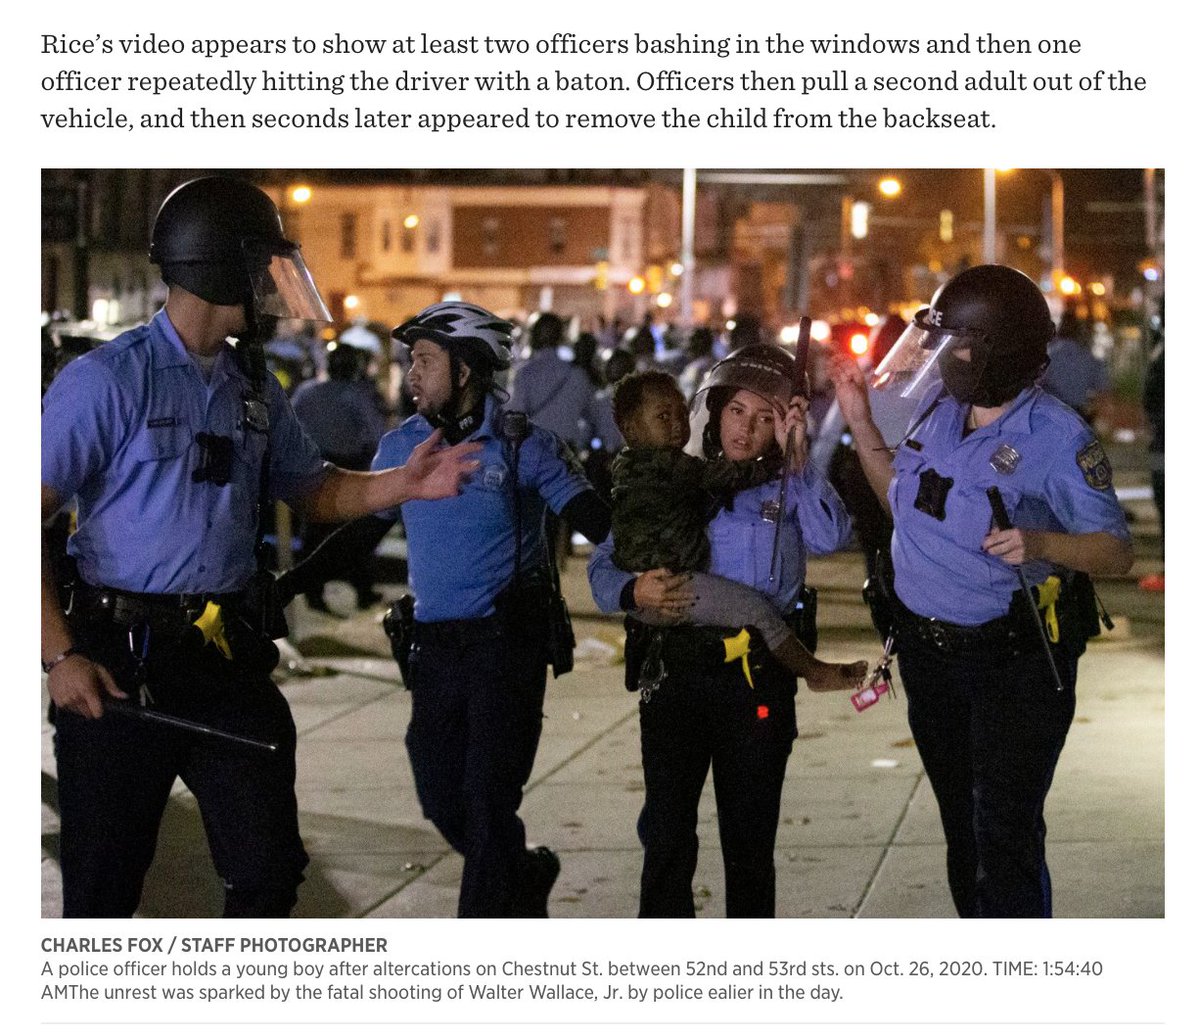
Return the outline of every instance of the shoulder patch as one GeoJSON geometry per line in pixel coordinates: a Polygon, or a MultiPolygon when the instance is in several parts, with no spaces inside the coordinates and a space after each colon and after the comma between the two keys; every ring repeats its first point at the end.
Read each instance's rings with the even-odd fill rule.
{"type": "Polygon", "coordinates": [[[1083,474],[1088,485],[1094,489],[1101,490],[1106,490],[1112,487],[1112,466],[1102,446],[1098,440],[1093,440],[1076,454],[1076,462],[1083,474]]]}

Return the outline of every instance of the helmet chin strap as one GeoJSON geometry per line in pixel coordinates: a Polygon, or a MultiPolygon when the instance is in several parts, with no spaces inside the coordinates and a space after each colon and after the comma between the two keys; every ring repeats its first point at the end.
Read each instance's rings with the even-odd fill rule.
{"type": "Polygon", "coordinates": [[[237,345],[235,352],[239,366],[250,381],[256,392],[262,392],[267,373],[264,336],[254,308],[253,298],[247,298],[243,303],[245,322],[245,329],[236,336],[237,345]]]}
{"type": "Polygon", "coordinates": [[[257,316],[252,298],[248,298],[243,301],[243,307],[245,323],[245,330],[238,337],[239,344],[244,338],[247,342],[263,344],[260,323],[257,316]]]}

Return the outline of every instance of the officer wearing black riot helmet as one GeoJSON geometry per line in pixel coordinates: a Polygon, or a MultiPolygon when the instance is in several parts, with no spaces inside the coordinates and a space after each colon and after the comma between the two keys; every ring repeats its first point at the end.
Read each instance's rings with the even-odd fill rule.
{"type": "Polygon", "coordinates": [[[895,635],[913,735],[938,803],[946,839],[949,886],[960,916],[1050,916],[1051,886],[1045,859],[1043,806],[1074,712],[1077,659],[1098,627],[1090,575],[1121,575],[1133,564],[1130,537],[1112,486],[1112,470],[1094,433],[1074,412],[1036,386],[1054,327],[1038,286],[1014,269],[984,264],[951,278],[916,316],[878,369],[875,386],[922,397],[907,435],[892,448],[870,419],[864,375],[852,361],[839,363],[834,373],[838,396],[869,481],[895,522],[891,553],[895,580],[879,622],[895,635]]]}
{"type": "MultiPolygon", "coordinates": [[[[728,917],[774,917],[776,893],[774,852],[783,784],[792,745],[796,737],[796,677],[775,659],[760,635],[741,630],[682,625],[667,627],[657,637],[635,614],[649,608],[681,621],[694,603],[688,575],[663,568],[631,573],[617,567],[615,544],[610,537],[593,552],[588,571],[593,597],[604,612],[627,611],[626,687],[642,691],[639,712],[645,799],[636,827],[644,849],[639,906],[640,917],[695,917],[692,883],[699,862],[698,805],[711,769],[725,877],[725,909],[728,917]]],[[[771,481],[733,492],[709,516],[705,534],[711,549],[707,571],[759,591],[782,617],[804,620],[795,631],[815,648],[814,608],[796,609],[801,600],[815,600],[804,590],[808,555],[839,550],[849,541],[850,519],[832,486],[807,463],[803,434],[806,401],[793,390],[794,356],[777,347],[749,343],[709,370],[692,403],[692,436],[688,450],[711,461],[758,462],[779,473],[771,481]],[[796,433],[791,469],[783,485],[784,452],[794,429],[796,433]]]]}
{"type": "Polygon", "coordinates": [[[267,316],[329,319],[296,245],[284,238],[278,212],[268,196],[247,181],[216,175],[187,182],[166,198],[156,220],[150,254],[168,285],[167,305],[150,322],[93,351],[65,369],[44,397],[42,432],[42,522],[75,499],[78,526],[67,547],[77,573],[61,594],[43,546],[42,653],[56,731],[64,915],[129,916],[137,907],[171,785],[180,776],[197,798],[217,872],[226,886],[226,916],[282,916],[291,910],[307,859],[299,834],[294,786],[295,731],[288,706],[268,676],[278,656],[271,643],[270,574],[256,564],[256,526],[269,501],[280,498],[318,520],[347,519],[414,498],[452,495],[475,465],[470,445],[436,451],[436,438],[415,449],[404,467],[382,473],[347,472],[323,463],[314,444],[302,432],[278,382],[266,376],[258,325],[267,316]],[[178,728],[182,721],[276,745],[268,752],[178,728]]]}
{"type": "Polygon", "coordinates": [[[412,694],[412,716],[405,740],[423,812],[464,860],[458,916],[546,916],[548,897],[561,865],[548,848],[528,849],[518,811],[540,739],[553,586],[543,524],[548,508],[597,543],[608,534],[609,512],[561,440],[550,431],[529,424],[524,414],[506,413],[496,376],[509,367],[513,325],[477,305],[447,300],[428,307],[392,332],[406,355],[406,382],[419,412],[382,439],[373,467],[401,464],[434,427],[443,430],[448,441],[479,443],[480,469],[456,500],[406,504],[377,517],[348,525],[285,578],[285,592],[297,593],[322,576],[325,560],[345,536],[375,543],[402,517],[407,539],[415,628],[392,643],[412,694]]]}

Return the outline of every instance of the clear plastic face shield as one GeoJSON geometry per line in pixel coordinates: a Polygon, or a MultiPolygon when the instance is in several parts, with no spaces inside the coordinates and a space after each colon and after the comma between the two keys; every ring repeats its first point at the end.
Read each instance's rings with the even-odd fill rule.
{"type": "Polygon", "coordinates": [[[928,306],[919,311],[877,367],[870,388],[882,392],[893,393],[904,399],[917,399],[942,378],[937,360],[946,352],[982,344],[983,338],[971,330],[943,328],[930,322],[932,310],[928,306]]]}
{"type": "Polygon", "coordinates": [[[258,315],[332,323],[332,317],[324,303],[306,266],[298,247],[249,241],[243,244],[247,266],[250,272],[255,311],[258,315]]]}

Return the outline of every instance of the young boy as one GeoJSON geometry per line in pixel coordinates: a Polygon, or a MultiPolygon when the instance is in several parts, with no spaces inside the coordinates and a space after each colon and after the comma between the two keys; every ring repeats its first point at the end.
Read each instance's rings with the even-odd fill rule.
{"type": "Polygon", "coordinates": [[[776,659],[815,690],[825,691],[854,688],[866,674],[866,662],[841,665],[819,661],[798,640],[769,601],[757,591],[734,581],[706,573],[710,552],[705,530],[717,500],[775,477],[761,461],[706,461],[684,453],[689,427],[686,402],[674,379],[662,371],[631,374],[618,383],[613,399],[614,416],[627,444],[612,463],[614,564],[628,572],[641,572],[659,568],[691,573],[690,589],[696,596],[686,615],[676,620],[648,610],[635,613],[638,619],[654,625],[671,625],[679,621],[711,626],[756,627],[776,659]]]}

